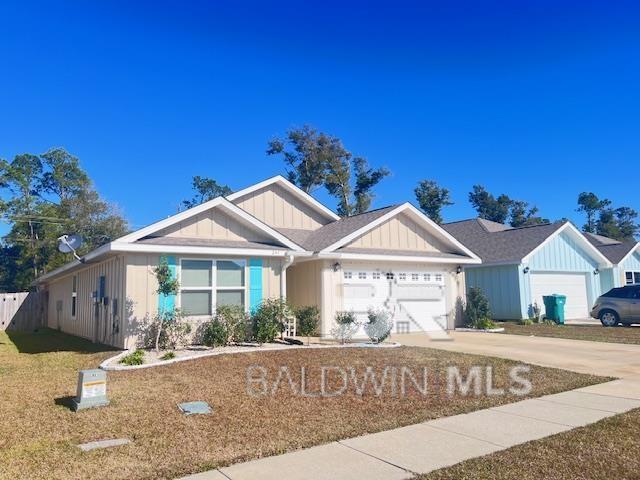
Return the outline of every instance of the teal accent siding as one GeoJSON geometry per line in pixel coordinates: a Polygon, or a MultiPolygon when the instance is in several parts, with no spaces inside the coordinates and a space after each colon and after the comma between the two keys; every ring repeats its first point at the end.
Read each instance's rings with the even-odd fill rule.
{"type": "Polygon", "coordinates": [[[262,271],[263,263],[262,259],[256,258],[252,258],[249,262],[249,305],[251,313],[255,312],[262,301],[262,271]]]}
{"type": "Polygon", "coordinates": [[[522,312],[520,296],[521,296],[519,277],[519,267],[516,265],[504,265],[500,266],[474,267],[465,269],[467,290],[473,287],[479,287],[487,298],[488,298],[493,318],[500,320],[518,319],[522,317],[522,312]]]}
{"type": "MultiPolygon", "coordinates": [[[[166,312],[175,310],[176,294],[169,295],[160,294],[158,297],[158,310],[161,312],[166,312]]],[[[172,278],[176,278],[176,257],[172,256],[163,256],[159,257],[166,259],[167,263],[172,274],[172,278]]]]}

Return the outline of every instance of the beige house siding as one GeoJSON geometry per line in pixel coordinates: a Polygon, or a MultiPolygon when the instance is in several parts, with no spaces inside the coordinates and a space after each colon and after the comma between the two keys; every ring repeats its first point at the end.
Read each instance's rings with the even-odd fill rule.
{"type": "Polygon", "coordinates": [[[328,335],[334,323],[336,313],[343,309],[343,287],[342,283],[343,275],[342,270],[334,271],[333,267],[334,261],[324,261],[321,270],[321,331],[323,335],[328,335]]]}
{"type": "Polygon", "coordinates": [[[432,252],[437,251],[443,252],[447,250],[441,242],[410,218],[405,213],[397,215],[371,230],[351,243],[346,246],[356,248],[383,249],[412,250],[432,252]]]}
{"type": "Polygon", "coordinates": [[[251,227],[244,225],[219,208],[214,207],[202,213],[177,224],[162,230],[153,236],[180,237],[209,239],[238,241],[244,241],[273,242],[273,239],[251,227]]]}
{"type": "Polygon", "coordinates": [[[48,310],[48,326],[55,329],[59,329],[63,332],[119,347],[123,346],[124,342],[125,294],[125,265],[124,256],[120,255],[96,264],[91,264],[82,269],[51,282],[46,287],[49,293],[48,310]],[[99,290],[99,276],[105,276],[105,295],[109,300],[107,305],[101,303],[96,305],[92,298],[92,293],[99,290]],[[76,316],[72,318],[72,288],[74,275],[77,277],[76,316]],[[117,303],[117,310],[113,310],[114,299],[117,303]],[[118,329],[112,328],[115,323],[118,329]],[[63,308],[58,310],[58,304],[63,308]]]}
{"type": "MultiPolygon", "coordinates": [[[[134,348],[141,337],[143,329],[157,313],[158,306],[157,283],[153,271],[160,261],[160,254],[128,254],[126,258],[127,308],[129,328],[125,344],[125,348],[134,348]]],[[[280,296],[280,277],[282,260],[278,258],[264,257],[263,262],[262,295],[264,299],[280,296]]],[[[234,258],[247,260],[247,266],[249,258],[222,256],[187,255],[183,257],[174,255],[178,266],[181,258],[213,259],[220,260],[234,258]]],[[[249,272],[247,267],[245,274],[247,287],[245,293],[245,300],[248,304],[248,291],[249,272]]],[[[206,319],[200,318],[191,321],[194,330],[206,319]]],[[[178,298],[175,305],[179,305],[178,298]]]]}
{"type": "Polygon", "coordinates": [[[279,185],[273,184],[255,191],[236,199],[234,203],[268,225],[277,228],[284,228],[310,230],[314,230],[332,221],[322,215],[279,185]]]}
{"type": "Polygon", "coordinates": [[[321,309],[321,274],[324,262],[320,260],[303,262],[288,268],[286,276],[287,282],[287,299],[290,304],[297,307],[304,306],[315,306],[321,309]]]}

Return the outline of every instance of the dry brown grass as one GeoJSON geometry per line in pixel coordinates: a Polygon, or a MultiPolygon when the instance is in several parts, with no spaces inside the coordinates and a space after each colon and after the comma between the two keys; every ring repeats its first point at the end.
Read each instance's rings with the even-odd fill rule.
{"type": "MultiPolygon", "coordinates": [[[[89,343],[48,330],[35,335],[0,335],[0,370],[2,390],[0,400],[0,477],[37,479],[78,478],[143,479],[168,478],[371,432],[379,431],[513,401],[515,397],[449,397],[434,386],[443,384],[445,366],[456,365],[464,372],[470,365],[493,365],[498,386],[505,386],[507,370],[517,362],[421,348],[296,350],[212,357],[144,370],[108,373],[110,407],[73,413],[67,407],[68,396],[74,395],[78,369],[96,366],[114,352],[99,351],[89,343]],[[299,378],[299,368],[305,366],[313,374],[308,391],[318,391],[318,369],[320,365],[355,367],[360,372],[369,364],[381,372],[384,366],[430,367],[431,394],[425,398],[412,388],[406,398],[393,397],[389,391],[377,398],[371,389],[362,397],[351,389],[343,396],[332,398],[305,398],[282,387],[274,397],[253,397],[246,394],[246,368],[255,363],[266,367],[273,382],[277,368],[285,365],[299,378]],[[81,454],[76,445],[83,442],[122,437],[133,439],[131,445],[81,454]],[[177,402],[203,400],[213,405],[214,415],[186,417],[178,413],[177,402]]],[[[600,382],[603,378],[533,366],[529,376],[534,386],[531,396],[539,396],[600,382]]]]}
{"type": "Polygon", "coordinates": [[[600,325],[547,325],[543,324],[523,325],[519,325],[514,322],[503,322],[498,325],[505,328],[504,333],[509,334],[561,338],[592,341],[631,344],[640,344],[640,327],[604,327],[600,325]]]}
{"type": "Polygon", "coordinates": [[[612,480],[636,479],[640,477],[640,457],[638,453],[640,446],[640,408],[627,413],[606,419],[591,425],[528,443],[482,457],[466,461],[454,466],[439,470],[426,475],[418,476],[415,480],[536,480],[540,479],[553,480],[612,480]]]}

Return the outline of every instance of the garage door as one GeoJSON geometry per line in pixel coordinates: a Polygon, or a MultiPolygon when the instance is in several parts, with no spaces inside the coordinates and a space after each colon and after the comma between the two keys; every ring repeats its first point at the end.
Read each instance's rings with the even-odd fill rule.
{"type": "Polygon", "coordinates": [[[544,303],[542,298],[544,295],[559,294],[566,295],[567,299],[565,307],[565,318],[572,319],[589,318],[589,307],[586,275],[583,273],[531,273],[531,283],[532,301],[536,301],[544,313],[544,303]]]}
{"type": "MultiPolygon", "coordinates": [[[[355,313],[359,321],[363,323],[367,321],[367,312],[371,309],[383,309],[391,314],[394,325],[393,331],[397,333],[432,332],[446,330],[446,312],[444,272],[415,268],[368,268],[362,265],[348,265],[343,265],[343,307],[345,311],[351,311],[355,313]]],[[[364,330],[360,329],[359,336],[364,336],[364,330]]]]}

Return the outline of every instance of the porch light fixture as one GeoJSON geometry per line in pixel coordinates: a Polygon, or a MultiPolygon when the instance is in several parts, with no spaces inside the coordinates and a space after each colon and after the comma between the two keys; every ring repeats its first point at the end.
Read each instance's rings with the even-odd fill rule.
{"type": "Polygon", "coordinates": [[[593,275],[599,275],[600,272],[598,268],[596,268],[593,273],[595,274],[593,275]]]}
{"type": "Polygon", "coordinates": [[[341,268],[341,264],[338,262],[337,262],[332,265],[334,273],[335,272],[338,272],[341,268]]]}
{"type": "Polygon", "coordinates": [[[456,270],[457,275],[458,274],[461,274],[462,272],[462,267],[460,266],[458,266],[456,270]]]}
{"type": "Polygon", "coordinates": [[[530,269],[528,266],[526,267],[525,267],[523,271],[525,274],[529,273],[530,269]]]}

